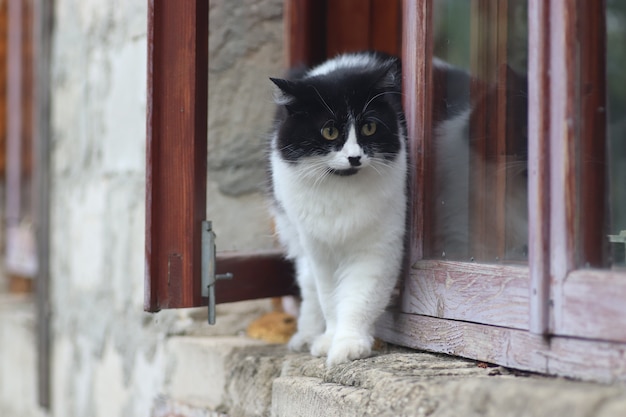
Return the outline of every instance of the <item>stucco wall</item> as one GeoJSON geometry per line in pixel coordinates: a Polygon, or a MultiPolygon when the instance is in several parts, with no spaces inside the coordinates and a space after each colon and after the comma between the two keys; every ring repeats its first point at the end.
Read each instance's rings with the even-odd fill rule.
{"type": "MultiPolygon", "coordinates": [[[[143,312],[146,70],[146,1],[56,0],[52,63],[52,160],[51,267],[53,318],[53,416],[147,416],[157,394],[167,393],[176,364],[169,361],[167,342],[169,335],[204,326],[193,323],[189,311],[148,314],[143,312]]],[[[282,63],[282,0],[210,1],[209,185],[208,216],[214,222],[220,249],[268,248],[274,244],[261,190],[264,171],[262,163],[262,142],[272,117],[271,92],[267,76],[280,74],[282,63]]]]}

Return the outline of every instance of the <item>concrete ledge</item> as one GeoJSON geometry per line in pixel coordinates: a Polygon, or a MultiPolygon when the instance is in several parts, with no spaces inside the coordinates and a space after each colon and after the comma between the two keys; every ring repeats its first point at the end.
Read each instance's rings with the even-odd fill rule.
{"type": "Polygon", "coordinates": [[[0,416],[40,417],[46,414],[38,405],[37,365],[37,349],[36,318],[34,301],[32,296],[0,294],[0,416]]]}
{"type": "Polygon", "coordinates": [[[205,408],[218,411],[224,408],[227,385],[232,382],[234,378],[232,366],[227,360],[229,356],[246,348],[264,349],[266,345],[262,342],[242,337],[173,337],[167,341],[168,363],[171,373],[166,390],[167,397],[191,406],[205,408]]]}
{"type": "MultiPolygon", "coordinates": [[[[284,346],[268,345],[245,338],[212,338],[211,342],[181,337],[175,344],[193,344],[197,355],[214,356],[204,362],[220,364],[224,372],[202,373],[206,378],[201,386],[202,379],[195,369],[185,369],[192,363],[178,360],[177,381],[188,377],[194,393],[193,397],[197,405],[203,389],[206,400],[212,398],[206,408],[232,417],[245,416],[299,417],[347,416],[368,416],[375,417],[407,416],[466,417],[479,416],[614,417],[626,415],[626,386],[584,383],[517,372],[500,367],[491,367],[468,360],[393,347],[387,347],[373,357],[328,369],[324,365],[324,360],[305,354],[288,353],[284,346]],[[220,398],[214,396],[219,392],[220,398]]],[[[168,393],[173,400],[185,402],[185,398],[191,398],[180,385],[168,393]]],[[[171,353],[186,354],[187,348],[180,348],[171,353]]]]}

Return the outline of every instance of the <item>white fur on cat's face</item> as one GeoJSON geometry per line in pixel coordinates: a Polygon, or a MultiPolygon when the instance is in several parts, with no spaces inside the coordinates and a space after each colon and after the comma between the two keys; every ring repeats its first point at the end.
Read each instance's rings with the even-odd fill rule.
{"type": "MultiPolygon", "coordinates": [[[[316,166],[318,170],[326,167],[335,172],[348,172],[352,175],[356,174],[360,170],[369,166],[372,160],[365,152],[357,140],[356,128],[352,122],[347,129],[347,139],[341,148],[336,151],[332,151],[325,155],[315,156],[305,158],[300,162],[303,170],[307,170],[309,164],[314,170],[316,166]]],[[[308,175],[323,175],[323,172],[315,172],[311,170],[308,175]]]]}
{"type": "Polygon", "coordinates": [[[354,124],[350,124],[348,131],[348,138],[339,152],[331,152],[328,163],[329,167],[336,170],[344,170],[353,167],[350,162],[350,158],[358,158],[362,167],[363,166],[367,165],[369,158],[366,156],[361,147],[357,142],[356,130],[355,129],[354,124]]]}

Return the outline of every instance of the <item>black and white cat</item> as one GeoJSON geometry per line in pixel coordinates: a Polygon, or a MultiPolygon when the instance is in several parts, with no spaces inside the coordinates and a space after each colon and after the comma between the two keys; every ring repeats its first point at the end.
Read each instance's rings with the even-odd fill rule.
{"type": "Polygon", "coordinates": [[[307,71],[295,80],[271,79],[278,88],[276,98],[279,109],[270,147],[271,186],[273,197],[272,209],[279,238],[290,259],[294,260],[302,298],[297,332],[288,344],[292,350],[309,349],[314,356],[327,356],[328,366],[370,356],[373,339],[373,325],[387,304],[399,274],[403,257],[407,197],[406,193],[407,163],[406,128],[402,109],[400,61],[396,58],[373,52],[341,55],[307,71]]]}

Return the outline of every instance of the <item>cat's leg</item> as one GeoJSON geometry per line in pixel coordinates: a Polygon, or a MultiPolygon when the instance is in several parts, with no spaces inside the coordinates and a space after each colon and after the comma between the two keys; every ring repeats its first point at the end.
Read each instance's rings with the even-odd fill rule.
{"type": "Polygon", "coordinates": [[[315,273],[319,300],[326,323],[325,331],[317,337],[311,347],[310,353],[314,356],[325,356],[328,352],[335,334],[337,321],[337,314],[335,294],[336,294],[336,284],[334,280],[332,267],[326,264],[327,260],[318,259],[315,265],[315,273]]]}
{"type": "Polygon", "coordinates": [[[296,351],[302,351],[310,348],[316,338],[325,331],[324,318],[319,302],[315,280],[313,275],[307,258],[303,256],[299,256],[296,261],[297,280],[300,288],[302,299],[298,321],[298,331],[293,335],[288,344],[289,349],[296,351]]]}
{"type": "Polygon", "coordinates": [[[374,323],[387,305],[397,277],[400,259],[393,259],[377,258],[371,254],[343,268],[340,272],[339,285],[337,289],[337,318],[336,329],[331,346],[328,352],[327,365],[331,366],[353,360],[370,356],[373,342],[373,331],[374,323]]]}

